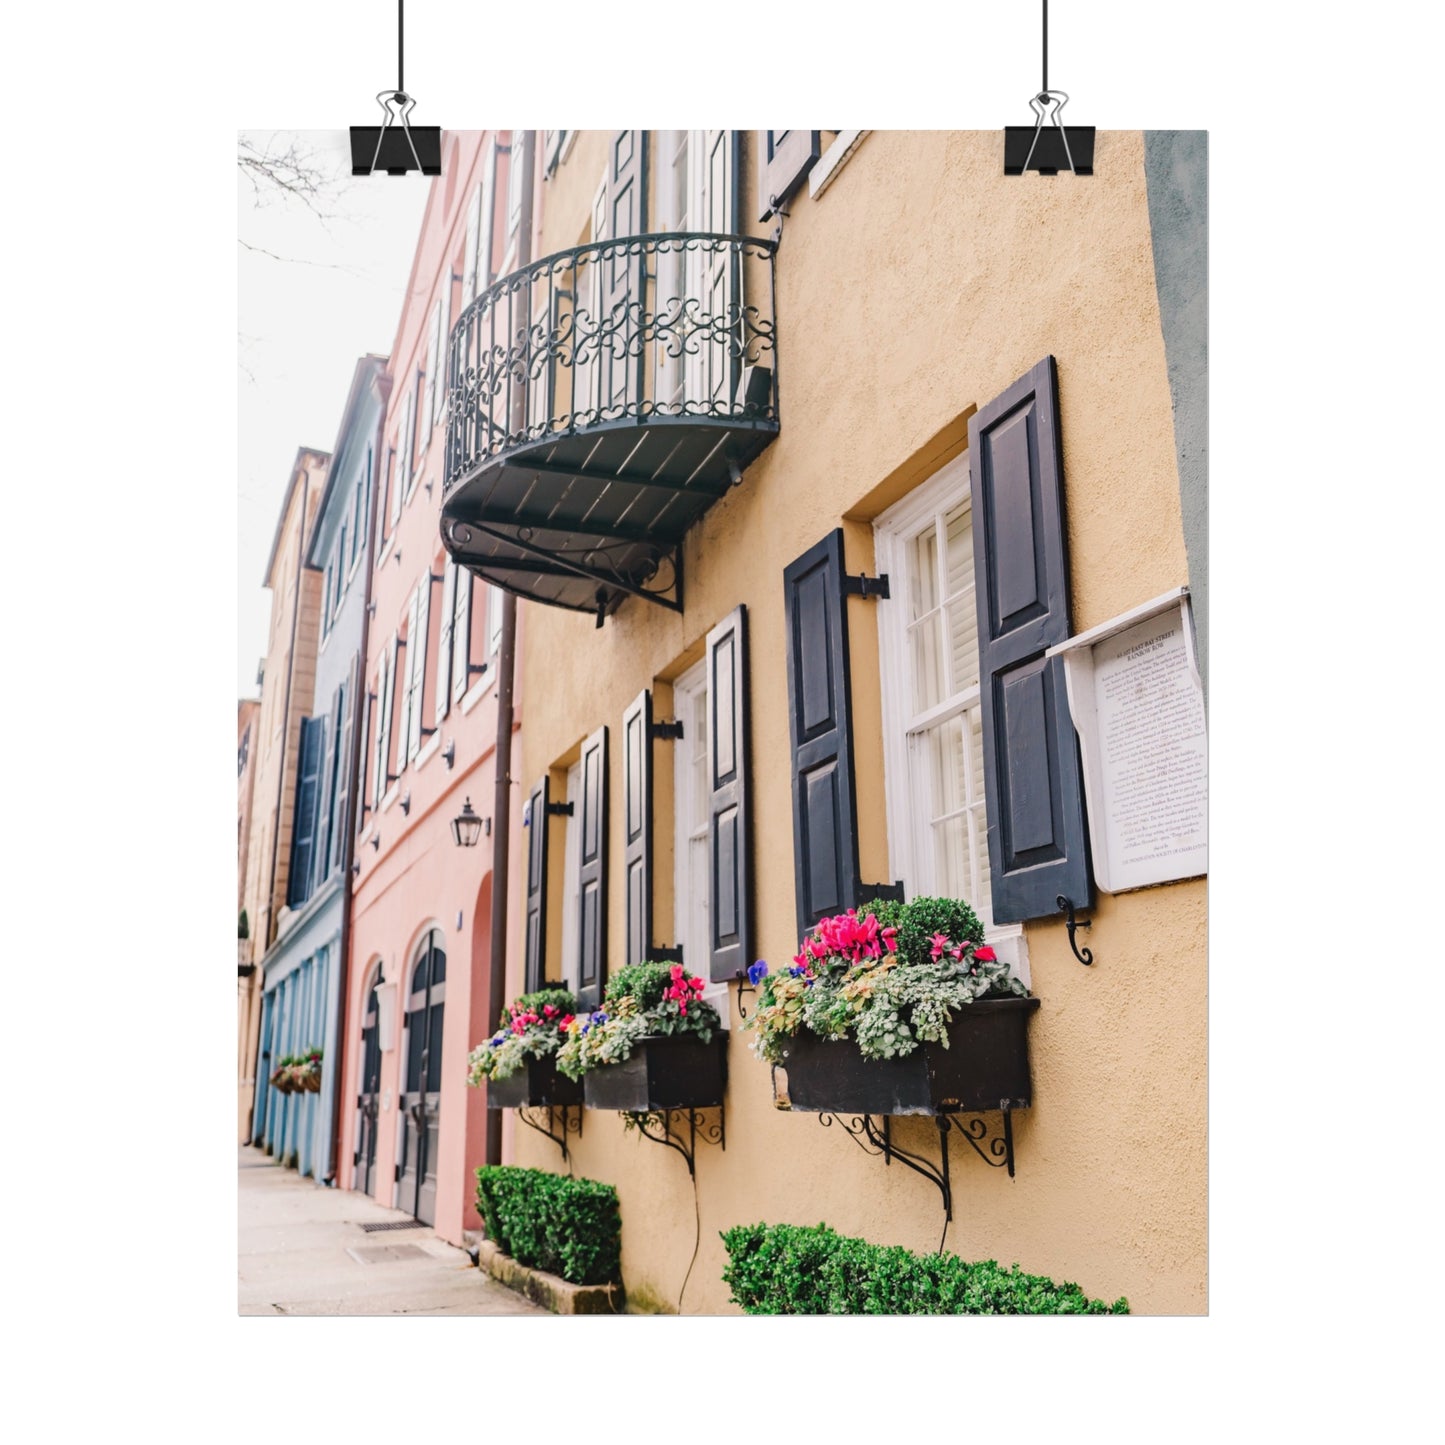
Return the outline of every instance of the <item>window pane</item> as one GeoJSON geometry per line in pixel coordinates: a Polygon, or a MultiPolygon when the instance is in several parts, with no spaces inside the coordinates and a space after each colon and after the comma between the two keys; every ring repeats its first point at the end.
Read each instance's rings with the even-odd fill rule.
{"type": "Polygon", "coordinates": [[[945,584],[948,601],[946,629],[952,693],[963,692],[977,685],[979,673],[977,628],[973,576],[973,546],[970,508],[962,505],[945,518],[946,571],[945,584]]]}
{"type": "Polygon", "coordinates": [[[911,707],[914,714],[925,712],[943,700],[945,693],[945,680],[943,674],[943,652],[939,634],[944,620],[940,614],[935,613],[909,629],[909,646],[911,655],[912,687],[911,707]]]}
{"type": "Polygon", "coordinates": [[[981,708],[972,708],[968,714],[967,744],[969,757],[970,799],[969,811],[970,819],[971,849],[974,862],[974,880],[971,891],[965,897],[985,924],[992,924],[990,868],[987,841],[986,797],[985,793],[981,720],[981,708]]]}
{"type": "Polygon", "coordinates": [[[910,622],[915,620],[938,606],[937,581],[937,535],[935,527],[930,525],[929,529],[920,535],[913,544],[912,589],[910,622]]]}

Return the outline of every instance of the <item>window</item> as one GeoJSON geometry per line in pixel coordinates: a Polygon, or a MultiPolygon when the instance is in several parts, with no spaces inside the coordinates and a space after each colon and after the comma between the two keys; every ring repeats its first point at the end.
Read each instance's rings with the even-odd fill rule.
{"type": "Polygon", "coordinates": [[[425,383],[425,373],[419,368],[416,373],[411,394],[407,397],[403,463],[404,499],[409,501],[414,492],[420,471],[415,465],[425,383]]]}
{"type": "Polygon", "coordinates": [[[440,295],[433,307],[429,333],[426,369],[424,373],[420,417],[422,431],[421,442],[423,449],[429,444],[444,389],[438,384],[441,370],[441,361],[444,300],[440,295]]]}
{"type": "Polygon", "coordinates": [[[499,649],[502,629],[503,590],[496,585],[488,584],[488,606],[487,610],[488,624],[487,653],[489,657],[495,656],[499,649]]]}
{"type": "Polygon", "coordinates": [[[909,897],[929,894],[963,898],[975,909],[994,941],[1020,936],[1020,928],[993,929],[984,772],[978,633],[975,603],[973,534],[967,455],[954,461],[882,516],[875,527],[878,570],[890,574],[891,598],[879,603],[880,659],[884,711],[886,784],[892,875],[903,880],[909,897]]]}
{"type": "MultiPolygon", "coordinates": [[[[709,923],[710,864],[709,853],[711,828],[707,664],[704,659],[678,678],[674,684],[674,717],[683,726],[683,736],[673,744],[674,788],[674,939],[682,946],[684,962],[690,973],[708,979],[711,938],[709,923]]],[[[718,1010],[725,1026],[729,1018],[728,989],[725,983],[709,983],[702,996],[718,1010]]]]}
{"type": "Polygon", "coordinates": [[[508,166],[507,221],[508,251],[512,248],[521,220],[523,197],[522,181],[523,177],[522,153],[525,143],[525,132],[514,129],[511,133],[511,143],[508,166]]]}
{"type": "Polygon", "coordinates": [[[473,587],[473,574],[465,568],[457,568],[453,599],[451,692],[454,700],[460,700],[467,691],[472,673],[471,659],[471,622],[473,587]]]}

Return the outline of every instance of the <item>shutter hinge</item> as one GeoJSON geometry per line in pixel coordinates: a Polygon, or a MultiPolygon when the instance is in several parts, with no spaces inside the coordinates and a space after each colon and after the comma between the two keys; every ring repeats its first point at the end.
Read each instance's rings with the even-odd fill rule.
{"type": "Polygon", "coordinates": [[[870,577],[865,574],[855,575],[844,574],[843,583],[844,596],[856,596],[866,599],[873,598],[890,599],[889,574],[882,574],[875,578],[870,577]]]}
{"type": "Polygon", "coordinates": [[[486,674],[489,666],[488,662],[484,661],[479,664],[469,662],[467,674],[468,678],[474,675],[486,674]]]}
{"type": "Polygon", "coordinates": [[[655,720],[649,723],[649,739],[653,740],[662,739],[681,740],[684,736],[684,726],[681,721],[673,720],[655,720]]]}
{"type": "Polygon", "coordinates": [[[545,809],[547,816],[566,816],[570,817],[574,815],[574,804],[571,800],[566,802],[548,802],[545,809]]]}

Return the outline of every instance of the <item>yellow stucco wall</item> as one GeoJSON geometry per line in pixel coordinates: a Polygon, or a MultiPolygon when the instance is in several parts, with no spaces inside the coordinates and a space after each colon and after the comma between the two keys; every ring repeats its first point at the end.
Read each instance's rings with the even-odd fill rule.
{"type": "MultiPolygon", "coordinates": [[[[566,758],[602,722],[611,727],[610,954],[621,957],[623,924],[620,722],[639,688],[676,675],[718,618],[743,601],[751,624],[753,856],[758,956],[783,963],[796,949],[782,572],[786,564],[842,522],[850,571],[873,570],[871,519],[966,446],[966,418],[1049,353],[1058,359],[1074,627],[1079,632],[1187,581],[1168,384],[1155,289],[1141,133],[1100,133],[1093,178],[1004,178],[998,133],[872,132],[821,197],[795,196],[777,257],[777,313],[781,435],[687,538],[684,615],[631,600],[599,631],[588,617],[528,604],[521,684],[529,701],[516,775],[525,783],[566,758]]],[[[1072,958],[1061,923],[1027,926],[1033,990],[1043,1003],[1031,1030],[1035,1106],[1015,1118],[1017,1178],[984,1166],[960,1140],[952,1146],[955,1216],[946,1247],[1077,1282],[1092,1296],[1128,1296],[1136,1313],[1198,1313],[1206,1308],[1206,888],[1200,880],[1099,900],[1090,936],[1098,962],[1087,970],[1072,958]]],[[[936,1248],[943,1220],[937,1189],[906,1169],[866,1157],[835,1128],[772,1108],[768,1068],[753,1057],[733,1011],[726,1149],[698,1149],[701,1244],[683,1309],[730,1313],[719,1231],[739,1222],[827,1222],[842,1231],[922,1250],[936,1248]]],[[[624,1280],[636,1305],[674,1309],[695,1241],[692,1189],[681,1158],[625,1132],[617,1115],[590,1114],[573,1154],[576,1173],[616,1184],[622,1197],[624,1280]]],[[[875,603],[849,601],[857,786],[863,878],[888,878],[875,603]]],[[[558,175],[543,184],[540,254],[577,243],[601,173],[607,137],[584,133],[558,175]]],[[[532,1136],[515,1139],[515,1162],[556,1170],[557,1150],[532,1136]]],[[[898,1142],[936,1149],[931,1120],[896,1121],[898,1142]]],[[[657,807],[658,874],[670,868],[670,812],[657,807]]],[[[754,216],[753,135],[745,137],[744,217],[754,216]]],[[[550,929],[550,976],[558,976],[558,927],[550,929]]],[[[521,958],[509,959],[509,991],[521,990],[521,958]]],[[[670,908],[660,909],[655,938],[670,937],[670,908]]],[[[657,744],[658,774],[670,773],[668,744],[657,744]]]]}

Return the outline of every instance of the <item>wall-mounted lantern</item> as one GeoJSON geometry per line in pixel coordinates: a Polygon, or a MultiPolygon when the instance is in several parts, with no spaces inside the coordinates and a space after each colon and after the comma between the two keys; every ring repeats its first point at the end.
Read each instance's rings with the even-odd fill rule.
{"type": "Polygon", "coordinates": [[[468,796],[464,801],[463,811],[452,820],[451,827],[456,845],[462,847],[472,847],[476,845],[484,830],[490,837],[491,829],[491,818],[484,819],[473,810],[468,796]]]}

